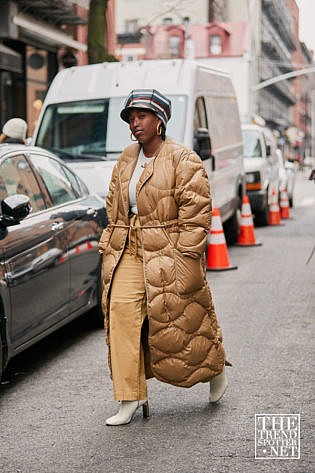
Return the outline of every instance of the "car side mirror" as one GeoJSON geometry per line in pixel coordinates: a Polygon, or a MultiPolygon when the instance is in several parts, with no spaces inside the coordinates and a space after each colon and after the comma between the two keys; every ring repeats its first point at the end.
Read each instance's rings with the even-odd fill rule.
{"type": "Polygon", "coordinates": [[[5,227],[19,224],[21,220],[28,216],[32,209],[30,203],[30,201],[28,197],[22,194],[16,194],[6,197],[1,203],[1,211],[2,215],[0,215],[0,225],[5,226],[5,227]]]}
{"type": "Polygon", "coordinates": [[[199,155],[202,160],[209,159],[211,155],[211,142],[209,133],[208,129],[204,128],[198,128],[195,133],[194,135],[193,146],[195,152],[199,155]]]}
{"type": "Polygon", "coordinates": [[[266,155],[269,156],[271,155],[271,146],[270,145],[266,145],[266,155]]]}

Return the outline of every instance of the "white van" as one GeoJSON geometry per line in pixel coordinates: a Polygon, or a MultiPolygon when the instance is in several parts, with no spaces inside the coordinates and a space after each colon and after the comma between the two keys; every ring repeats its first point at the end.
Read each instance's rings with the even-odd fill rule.
{"type": "Polygon", "coordinates": [[[264,126],[260,126],[255,124],[243,124],[242,128],[244,148],[244,164],[246,176],[246,190],[250,200],[251,209],[255,216],[255,224],[264,225],[268,225],[268,220],[269,206],[272,201],[272,193],[275,192],[277,200],[279,195],[279,162],[277,152],[276,141],[270,129],[264,126]]]}
{"type": "Polygon", "coordinates": [[[148,60],[139,62],[107,63],[69,68],[58,73],[50,87],[44,102],[32,142],[54,152],[69,163],[86,183],[91,190],[105,196],[107,192],[113,166],[123,148],[130,143],[130,132],[128,126],[119,117],[126,97],[133,88],[156,88],[172,100],[172,116],[167,127],[167,135],[197,151],[201,157],[210,180],[214,206],[219,207],[228,242],[237,240],[238,224],[238,213],[245,186],[245,178],[243,166],[243,148],[237,100],[231,81],[228,75],[192,61],[184,60],[148,60]]]}

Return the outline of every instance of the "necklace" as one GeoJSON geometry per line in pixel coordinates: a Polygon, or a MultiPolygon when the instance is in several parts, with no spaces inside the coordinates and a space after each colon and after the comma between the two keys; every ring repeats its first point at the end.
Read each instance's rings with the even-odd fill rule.
{"type": "Polygon", "coordinates": [[[145,156],[143,152],[143,150],[142,148],[139,154],[139,161],[141,168],[145,168],[150,161],[156,157],[156,155],[154,155],[150,157],[145,156]]]}
{"type": "Polygon", "coordinates": [[[142,147],[139,156],[141,163],[141,167],[144,168],[145,168],[148,163],[156,157],[159,153],[163,144],[163,141],[153,156],[146,156],[143,151],[143,149],[142,147]]]}

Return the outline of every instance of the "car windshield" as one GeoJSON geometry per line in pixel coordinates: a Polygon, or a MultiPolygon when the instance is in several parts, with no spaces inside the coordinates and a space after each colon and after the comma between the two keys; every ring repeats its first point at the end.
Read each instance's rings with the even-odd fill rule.
{"type": "MultiPolygon", "coordinates": [[[[130,131],[128,125],[119,117],[125,101],[125,97],[111,98],[71,102],[49,105],[45,111],[36,141],[36,145],[53,151],[63,158],[68,159],[104,159],[109,160],[116,159],[121,152],[130,142],[130,131]]],[[[172,116],[167,128],[167,134],[179,141],[183,141],[187,101],[185,96],[180,95],[169,96],[172,102],[172,116]]]]}
{"type": "Polygon", "coordinates": [[[262,157],[262,153],[261,144],[259,136],[259,132],[255,130],[243,130],[242,135],[243,133],[244,155],[246,157],[262,157]]]}

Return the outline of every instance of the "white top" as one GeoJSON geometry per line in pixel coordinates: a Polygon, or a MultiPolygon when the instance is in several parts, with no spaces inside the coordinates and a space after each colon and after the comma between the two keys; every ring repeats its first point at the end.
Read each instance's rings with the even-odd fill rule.
{"type": "Polygon", "coordinates": [[[138,213],[136,197],[136,187],[139,180],[143,171],[146,166],[154,157],[147,157],[144,155],[142,147],[141,147],[136,165],[129,184],[129,200],[130,210],[132,213],[137,215],[138,213]]]}

